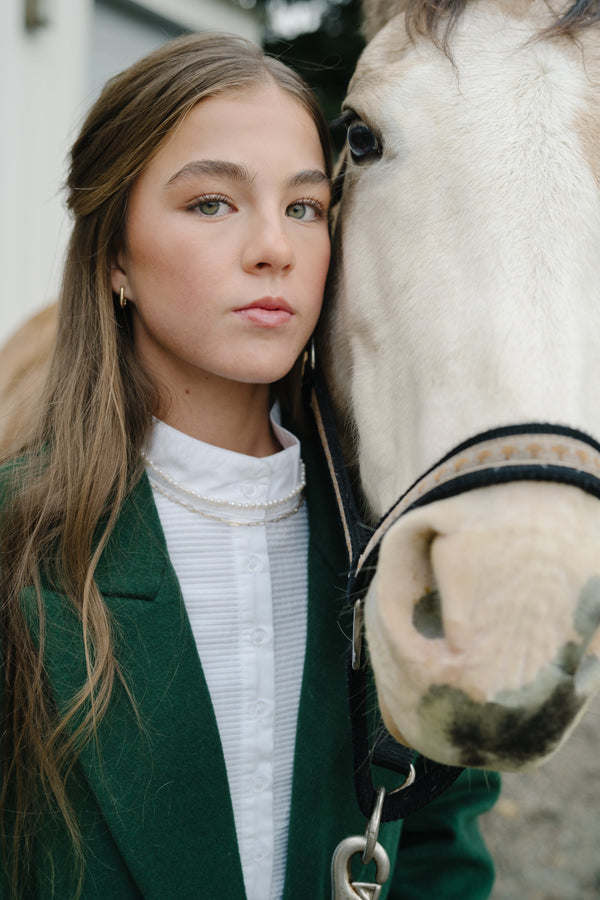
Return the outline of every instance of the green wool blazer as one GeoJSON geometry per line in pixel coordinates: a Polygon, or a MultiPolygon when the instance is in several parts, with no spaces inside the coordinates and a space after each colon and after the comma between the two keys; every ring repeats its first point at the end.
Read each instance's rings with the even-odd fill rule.
{"type": "MultiPolygon", "coordinates": [[[[71,796],[81,824],[86,861],[82,900],[244,900],[245,893],[225,764],[212,705],[174,569],[170,561],[150,486],[145,475],[126,501],[97,571],[97,582],[112,616],[117,656],[136,703],[137,715],[125,690],[117,684],[107,713],[97,728],[97,738],[82,750],[71,784],[71,796]]],[[[352,779],[352,752],[347,707],[344,664],[350,620],[344,611],[345,547],[329,482],[319,451],[309,443],[304,446],[310,528],[308,630],[295,755],[286,880],[283,897],[287,900],[331,900],[330,863],[335,846],[347,835],[364,833],[366,823],[357,806],[352,779]]],[[[478,832],[477,815],[491,807],[498,793],[498,776],[470,770],[442,797],[405,821],[381,826],[380,841],[390,854],[392,873],[380,900],[483,900],[490,894],[494,868],[478,832]]],[[[43,591],[47,617],[46,670],[57,707],[64,709],[86,677],[80,623],[62,595],[48,587],[43,591]]],[[[24,895],[32,900],[70,900],[76,889],[75,867],[60,817],[46,816],[37,843],[33,880],[24,895]]],[[[32,598],[25,596],[22,602],[35,632],[32,598]]],[[[8,884],[1,876],[0,899],[8,898],[8,884]]],[[[373,874],[362,872],[360,881],[373,874]]]]}

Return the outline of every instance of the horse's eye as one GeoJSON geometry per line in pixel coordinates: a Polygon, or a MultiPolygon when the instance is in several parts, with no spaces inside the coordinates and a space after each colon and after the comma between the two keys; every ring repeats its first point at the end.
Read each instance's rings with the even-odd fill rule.
{"type": "Polygon", "coordinates": [[[358,121],[351,124],[348,129],[347,135],[348,145],[352,156],[355,161],[361,162],[381,155],[381,149],[376,136],[363,122],[358,121]]]}

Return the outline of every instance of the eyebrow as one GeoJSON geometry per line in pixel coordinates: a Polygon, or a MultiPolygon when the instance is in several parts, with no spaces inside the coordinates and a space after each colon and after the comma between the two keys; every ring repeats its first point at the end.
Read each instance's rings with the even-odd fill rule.
{"type": "MultiPolygon", "coordinates": [[[[225,177],[244,184],[250,184],[254,181],[254,177],[245,166],[227,161],[217,160],[197,160],[188,163],[170,177],[165,186],[169,186],[180,179],[191,178],[206,175],[225,177]]],[[[307,184],[317,185],[322,184],[329,184],[330,180],[322,170],[303,170],[288,178],[287,187],[297,187],[307,184]]]]}
{"type": "Polygon", "coordinates": [[[288,187],[299,187],[306,184],[318,185],[323,184],[330,185],[330,179],[322,170],[304,170],[288,179],[287,184],[288,187]]]}
{"type": "Polygon", "coordinates": [[[250,184],[253,179],[248,170],[245,166],[225,161],[215,160],[200,160],[189,162],[169,178],[166,185],[167,187],[176,181],[183,178],[207,175],[213,175],[227,177],[239,182],[250,184]]]}

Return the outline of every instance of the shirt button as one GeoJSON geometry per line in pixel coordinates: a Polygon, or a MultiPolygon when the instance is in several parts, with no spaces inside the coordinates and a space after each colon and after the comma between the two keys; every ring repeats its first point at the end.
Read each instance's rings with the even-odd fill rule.
{"type": "Polygon", "coordinates": [[[250,571],[257,571],[260,567],[260,559],[257,555],[253,555],[248,558],[247,564],[250,571]]]}
{"type": "Polygon", "coordinates": [[[251,636],[251,641],[254,646],[260,646],[266,641],[267,635],[264,629],[260,628],[257,628],[252,631],[251,636]]]}
{"type": "Polygon", "coordinates": [[[242,485],[242,491],[245,497],[250,498],[254,498],[257,494],[257,486],[252,483],[246,483],[242,485]]]}
{"type": "Polygon", "coordinates": [[[267,858],[268,852],[266,847],[264,844],[256,843],[254,847],[253,854],[253,859],[258,862],[259,862],[267,858]]]}
{"type": "Polygon", "coordinates": [[[255,704],[254,710],[257,717],[262,717],[266,715],[268,711],[268,703],[263,700],[258,700],[255,704]]]}
{"type": "Polygon", "coordinates": [[[252,784],[253,790],[257,793],[261,792],[265,790],[268,784],[268,780],[266,776],[262,775],[256,775],[252,780],[252,784]]]}

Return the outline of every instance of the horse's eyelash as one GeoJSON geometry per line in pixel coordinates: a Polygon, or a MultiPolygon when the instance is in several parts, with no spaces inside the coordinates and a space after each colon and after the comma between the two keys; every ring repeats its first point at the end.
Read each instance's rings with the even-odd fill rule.
{"type": "Polygon", "coordinates": [[[351,109],[347,109],[336,119],[332,120],[330,124],[332,128],[335,128],[343,126],[348,127],[351,123],[359,118],[355,111],[351,109]]]}

